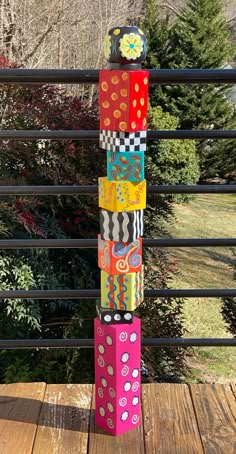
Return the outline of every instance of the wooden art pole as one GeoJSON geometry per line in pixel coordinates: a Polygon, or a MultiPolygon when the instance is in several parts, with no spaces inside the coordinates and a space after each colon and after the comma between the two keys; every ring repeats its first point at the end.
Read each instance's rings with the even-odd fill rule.
{"type": "Polygon", "coordinates": [[[95,374],[96,400],[95,419],[97,425],[114,435],[119,435],[139,425],[141,421],[141,407],[140,403],[141,385],[140,365],[141,361],[141,337],[140,320],[132,314],[143,300],[143,275],[142,254],[143,210],[146,206],[146,181],[144,177],[144,153],[146,149],[147,110],[148,96],[148,71],[141,70],[141,63],[146,57],[146,37],[139,28],[132,26],[112,28],[105,39],[104,48],[105,55],[110,64],[110,69],[100,71],[99,78],[100,124],[100,147],[107,152],[107,176],[99,179],[100,234],[98,240],[98,260],[101,271],[101,302],[97,307],[98,316],[95,320],[95,374]]]}

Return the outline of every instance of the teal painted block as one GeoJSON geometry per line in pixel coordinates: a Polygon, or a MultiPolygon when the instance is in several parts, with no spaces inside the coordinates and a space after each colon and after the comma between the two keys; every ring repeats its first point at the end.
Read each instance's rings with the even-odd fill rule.
{"type": "Polygon", "coordinates": [[[115,152],[107,151],[107,173],[108,181],[126,181],[139,182],[144,180],[144,151],[132,152],[115,152]]]}

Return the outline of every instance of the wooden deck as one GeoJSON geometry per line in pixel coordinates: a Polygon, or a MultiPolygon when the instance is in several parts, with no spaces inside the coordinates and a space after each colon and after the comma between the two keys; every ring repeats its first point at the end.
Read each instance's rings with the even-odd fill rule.
{"type": "Polygon", "coordinates": [[[0,454],[116,454],[158,454],[196,454],[200,453],[215,454],[236,454],[236,385],[214,385],[154,384],[142,385],[142,396],[143,425],[119,437],[113,437],[96,428],[94,422],[94,385],[47,385],[43,383],[0,385],[0,454]]]}

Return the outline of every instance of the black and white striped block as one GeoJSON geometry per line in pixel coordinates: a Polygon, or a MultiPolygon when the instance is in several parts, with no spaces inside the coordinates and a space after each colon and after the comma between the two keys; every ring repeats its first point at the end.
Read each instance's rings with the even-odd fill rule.
{"type": "Polygon", "coordinates": [[[128,132],[105,130],[101,130],[99,138],[99,146],[104,150],[115,152],[129,152],[146,151],[146,144],[147,132],[146,130],[133,132],[128,132]]]}
{"type": "Polygon", "coordinates": [[[133,312],[129,311],[121,310],[107,309],[101,308],[101,304],[97,302],[96,304],[96,308],[97,314],[102,324],[108,325],[115,324],[131,324],[133,321],[133,312]]]}
{"type": "Polygon", "coordinates": [[[122,242],[132,242],[143,236],[143,210],[139,210],[126,212],[113,212],[106,210],[102,209],[100,212],[100,227],[101,239],[106,240],[122,242]]]}

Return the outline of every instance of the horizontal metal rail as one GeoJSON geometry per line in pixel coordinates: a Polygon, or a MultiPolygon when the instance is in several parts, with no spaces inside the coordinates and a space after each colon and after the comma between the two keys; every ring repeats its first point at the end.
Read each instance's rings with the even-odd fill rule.
{"type": "MultiPolygon", "coordinates": [[[[20,249],[43,248],[61,249],[62,248],[97,248],[98,243],[98,239],[37,239],[33,240],[29,239],[15,239],[13,240],[0,240],[0,249],[20,249]]],[[[236,246],[236,238],[211,238],[207,239],[197,238],[171,238],[149,239],[143,238],[143,246],[146,247],[216,247],[229,247],[236,246]]]]}
{"type": "MultiPolygon", "coordinates": [[[[0,290],[0,299],[49,299],[96,299],[101,297],[101,290],[97,289],[79,289],[77,290],[5,290],[0,290]]],[[[201,298],[208,297],[236,297],[236,288],[228,289],[230,288],[211,288],[207,289],[152,289],[143,291],[146,298],[161,298],[178,297],[176,298],[195,297],[201,298]]]]}
{"type": "MultiPolygon", "coordinates": [[[[50,140],[93,140],[98,141],[99,137],[99,130],[0,130],[0,140],[50,140]]],[[[198,140],[221,139],[236,139],[236,130],[152,130],[147,130],[147,140],[174,139],[194,139],[198,140]]]]}
{"type": "MultiPolygon", "coordinates": [[[[43,69],[0,69],[0,83],[15,84],[80,84],[78,83],[92,84],[98,82],[99,73],[98,69],[43,69]]],[[[199,84],[203,83],[212,84],[219,84],[224,83],[231,84],[236,83],[236,69],[150,69],[150,84],[170,84],[175,85],[180,83],[193,84],[199,84]]]]}
{"type": "MultiPolygon", "coordinates": [[[[17,196],[22,195],[39,195],[43,196],[56,195],[81,195],[98,194],[98,185],[47,185],[43,186],[37,185],[39,186],[0,186],[0,195],[13,195],[17,196]]],[[[219,184],[211,185],[205,184],[207,185],[154,185],[148,186],[148,194],[198,194],[205,193],[210,194],[221,193],[236,193],[236,184],[219,184]]]]}
{"type": "MultiPolygon", "coordinates": [[[[0,340],[0,349],[8,350],[11,349],[25,349],[48,348],[52,349],[69,348],[94,348],[94,339],[25,339],[17,340],[0,340]]],[[[232,338],[144,338],[142,341],[142,347],[206,347],[229,347],[236,346],[236,339],[232,338]]]]}

